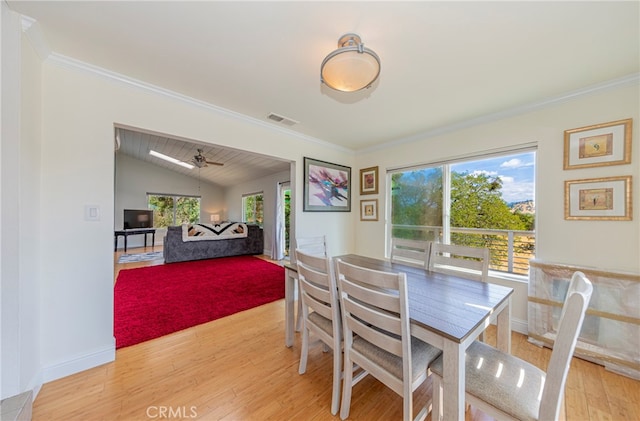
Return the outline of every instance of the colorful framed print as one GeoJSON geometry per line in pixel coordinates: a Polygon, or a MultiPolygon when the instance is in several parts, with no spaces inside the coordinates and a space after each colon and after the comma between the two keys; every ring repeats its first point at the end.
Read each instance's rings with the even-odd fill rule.
{"type": "Polygon", "coordinates": [[[360,200],[360,221],[378,221],[378,199],[370,199],[368,200],[360,200]]]}
{"type": "Polygon", "coordinates": [[[590,167],[627,164],[631,163],[631,151],[632,119],[627,119],[574,129],[566,130],[564,136],[564,170],[590,167]]]}
{"type": "Polygon", "coordinates": [[[303,211],[332,212],[351,212],[351,168],[310,158],[304,157],[304,182],[303,186],[304,192],[303,211]]]}
{"type": "Polygon", "coordinates": [[[376,165],[375,167],[365,168],[360,170],[360,194],[363,195],[374,194],[378,194],[378,168],[376,165]]]}
{"type": "Polygon", "coordinates": [[[627,221],[632,219],[631,206],[631,191],[632,176],[619,176],[615,177],[574,180],[565,180],[565,220],[606,220],[627,221]]]}

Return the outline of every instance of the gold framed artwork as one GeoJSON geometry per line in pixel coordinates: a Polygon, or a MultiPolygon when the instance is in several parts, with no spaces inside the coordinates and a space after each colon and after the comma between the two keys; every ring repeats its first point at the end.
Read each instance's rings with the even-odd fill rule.
{"type": "Polygon", "coordinates": [[[626,119],[568,130],[564,131],[564,170],[590,167],[627,164],[631,163],[631,151],[632,119],[626,119]]]}
{"type": "Polygon", "coordinates": [[[378,194],[378,167],[377,166],[373,167],[365,168],[360,170],[360,194],[363,195],[374,194],[378,194]]]}
{"type": "Polygon", "coordinates": [[[598,220],[627,221],[632,219],[631,205],[632,201],[631,194],[632,176],[617,176],[616,177],[570,180],[565,181],[565,220],[598,220]]]}
{"type": "Polygon", "coordinates": [[[360,221],[378,221],[378,199],[370,199],[368,200],[360,200],[360,221]]]}

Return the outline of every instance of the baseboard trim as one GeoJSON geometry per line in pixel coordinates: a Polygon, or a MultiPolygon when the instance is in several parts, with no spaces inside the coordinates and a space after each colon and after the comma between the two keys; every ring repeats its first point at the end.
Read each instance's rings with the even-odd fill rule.
{"type": "Polygon", "coordinates": [[[62,362],[44,367],[42,371],[42,378],[45,383],[52,381],[104,364],[115,361],[115,337],[111,345],[98,350],[62,362]]]}
{"type": "Polygon", "coordinates": [[[512,331],[513,331],[526,335],[528,334],[528,322],[525,320],[518,319],[512,318],[511,321],[511,327],[512,331]]]}

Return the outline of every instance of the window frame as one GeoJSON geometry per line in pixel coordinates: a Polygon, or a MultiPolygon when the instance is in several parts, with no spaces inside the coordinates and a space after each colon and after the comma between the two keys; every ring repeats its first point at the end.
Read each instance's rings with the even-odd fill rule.
{"type": "Polygon", "coordinates": [[[255,224],[263,228],[264,222],[264,191],[257,191],[259,192],[247,193],[242,195],[241,216],[242,222],[250,224],[255,224]],[[253,211],[256,216],[256,220],[252,222],[247,220],[246,209],[246,199],[250,197],[255,197],[257,196],[261,196],[262,207],[260,210],[262,218],[261,219],[262,222],[258,222],[257,211],[254,207],[253,211]]]}
{"type": "MultiPolygon", "coordinates": [[[[482,153],[462,155],[441,160],[425,162],[408,166],[391,167],[386,170],[386,184],[385,193],[386,197],[385,216],[385,257],[389,258],[390,254],[393,229],[392,219],[392,209],[393,201],[391,188],[392,184],[392,176],[397,173],[438,167],[442,168],[443,195],[442,202],[442,234],[443,242],[450,244],[451,232],[450,218],[451,212],[451,166],[470,161],[477,161],[504,156],[534,152],[534,190],[533,199],[535,204],[537,193],[535,178],[537,167],[538,147],[537,143],[529,143],[512,147],[489,150],[482,153]]],[[[491,277],[519,281],[528,283],[528,276],[517,273],[492,270],[488,270],[491,277]]],[[[537,231],[534,226],[534,232],[537,231]]]]}

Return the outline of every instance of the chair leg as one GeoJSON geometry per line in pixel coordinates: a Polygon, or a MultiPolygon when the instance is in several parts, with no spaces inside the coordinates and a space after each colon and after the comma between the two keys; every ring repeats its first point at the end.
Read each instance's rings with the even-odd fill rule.
{"type": "Polygon", "coordinates": [[[353,365],[347,353],[345,353],[344,358],[344,377],[342,395],[342,399],[340,411],[340,417],[343,421],[349,417],[351,397],[352,392],[353,380],[353,365]]]}
{"type": "Polygon", "coordinates": [[[299,280],[296,278],[297,300],[297,313],[295,331],[299,332],[302,328],[302,305],[301,292],[299,280]]]}
{"type": "Polygon", "coordinates": [[[411,381],[405,379],[403,389],[403,421],[413,421],[413,394],[411,388],[411,381]]]}
{"type": "Polygon", "coordinates": [[[340,392],[342,372],[342,353],[340,349],[340,343],[334,344],[333,355],[333,381],[332,400],[332,404],[331,411],[332,415],[337,415],[340,405],[340,392]]]}
{"type": "Polygon", "coordinates": [[[301,355],[299,365],[299,374],[305,374],[306,370],[308,356],[309,340],[309,332],[307,328],[303,325],[302,338],[301,355]]]}

